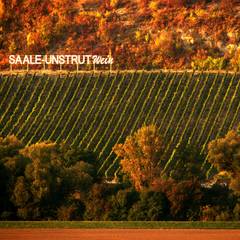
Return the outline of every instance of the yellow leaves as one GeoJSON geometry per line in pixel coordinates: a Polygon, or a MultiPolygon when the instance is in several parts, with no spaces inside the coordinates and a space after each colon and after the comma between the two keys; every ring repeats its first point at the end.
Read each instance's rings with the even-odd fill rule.
{"type": "Polygon", "coordinates": [[[113,150],[116,154],[117,156],[122,157],[123,157],[123,156],[125,152],[123,149],[123,144],[116,144],[113,148],[113,150]]]}
{"type": "Polygon", "coordinates": [[[33,46],[35,42],[34,41],[32,35],[32,33],[28,33],[27,36],[27,45],[29,48],[32,44],[33,46]]]}
{"type": "Polygon", "coordinates": [[[107,18],[111,16],[111,11],[106,11],[104,15],[105,15],[105,18],[107,18]]]}
{"type": "Polygon", "coordinates": [[[173,56],[175,54],[175,50],[177,41],[177,36],[175,32],[170,30],[164,30],[159,33],[159,34],[156,38],[154,42],[153,49],[157,49],[159,50],[165,55],[173,56]]]}
{"type": "Polygon", "coordinates": [[[204,9],[200,8],[202,9],[198,8],[193,12],[199,17],[204,17],[208,15],[208,12],[204,9]]]}
{"type": "Polygon", "coordinates": [[[141,36],[141,32],[139,30],[135,32],[135,37],[137,41],[140,40],[141,36]]]}
{"type": "Polygon", "coordinates": [[[226,171],[220,171],[218,174],[219,177],[229,177],[229,173],[226,171]]]}
{"type": "Polygon", "coordinates": [[[139,190],[151,183],[154,177],[160,175],[160,169],[158,169],[157,165],[160,160],[160,158],[163,148],[163,144],[161,139],[155,126],[151,125],[149,126],[144,126],[131,136],[127,137],[127,138],[124,144],[118,144],[114,146],[113,150],[117,155],[117,156],[122,158],[121,163],[122,168],[123,172],[129,175],[134,183],[136,189],[139,190]]]}
{"type": "Polygon", "coordinates": [[[9,148],[10,147],[18,147],[22,146],[22,145],[21,141],[17,139],[17,137],[13,135],[8,135],[10,136],[4,137],[6,138],[0,137],[0,145],[3,147],[9,148]]]}
{"type": "Polygon", "coordinates": [[[226,50],[228,54],[232,55],[236,52],[237,48],[237,45],[233,44],[229,44],[226,46],[226,50]]]}
{"type": "Polygon", "coordinates": [[[120,2],[120,0],[110,0],[110,6],[113,8],[117,7],[120,2]]]}
{"type": "Polygon", "coordinates": [[[55,155],[56,149],[56,143],[48,142],[40,142],[42,143],[37,143],[24,148],[25,149],[20,150],[20,153],[24,156],[29,158],[33,160],[38,159],[45,160],[47,157],[47,159],[51,159],[51,156],[55,155]]]}
{"type": "Polygon", "coordinates": [[[98,11],[96,12],[95,12],[94,16],[98,18],[101,18],[102,16],[102,14],[98,11]]]}
{"type": "Polygon", "coordinates": [[[149,8],[153,11],[157,11],[159,7],[159,2],[157,1],[151,1],[149,4],[149,8]]]}

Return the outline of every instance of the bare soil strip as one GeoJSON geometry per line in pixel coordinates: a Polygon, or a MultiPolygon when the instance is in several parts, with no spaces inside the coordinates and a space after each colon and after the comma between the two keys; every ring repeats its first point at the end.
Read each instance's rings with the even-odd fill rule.
{"type": "Polygon", "coordinates": [[[0,240],[79,240],[130,240],[155,240],[159,239],[166,240],[240,240],[240,230],[222,230],[188,229],[149,229],[0,229],[0,240]]]}

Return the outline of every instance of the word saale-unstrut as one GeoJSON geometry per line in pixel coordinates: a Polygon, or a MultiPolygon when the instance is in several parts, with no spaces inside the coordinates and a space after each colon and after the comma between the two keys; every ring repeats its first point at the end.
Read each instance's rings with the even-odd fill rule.
{"type": "Polygon", "coordinates": [[[20,64],[22,65],[27,64],[31,65],[48,64],[80,64],[78,65],[87,64],[95,64],[106,65],[113,64],[113,59],[110,55],[105,57],[98,55],[23,55],[25,56],[17,55],[10,55],[9,58],[9,64],[20,64]]]}

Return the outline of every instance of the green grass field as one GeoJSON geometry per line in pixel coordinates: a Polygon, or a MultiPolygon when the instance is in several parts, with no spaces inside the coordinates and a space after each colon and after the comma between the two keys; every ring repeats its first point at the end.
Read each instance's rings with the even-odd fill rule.
{"type": "Polygon", "coordinates": [[[82,228],[89,229],[100,228],[115,229],[113,228],[122,229],[240,229],[240,222],[181,222],[152,222],[148,221],[148,222],[144,221],[128,222],[113,222],[105,221],[107,222],[100,221],[96,222],[66,221],[33,221],[35,222],[27,221],[0,221],[0,228],[82,228]]]}

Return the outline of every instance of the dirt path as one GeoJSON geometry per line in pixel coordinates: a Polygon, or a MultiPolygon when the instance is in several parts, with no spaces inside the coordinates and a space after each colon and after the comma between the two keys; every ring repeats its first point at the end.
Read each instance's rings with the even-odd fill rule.
{"type": "Polygon", "coordinates": [[[174,230],[142,229],[90,229],[25,229],[0,229],[0,240],[79,240],[144,240],[154,240],[158,239],[165,240],[240,240],[240,230],[174,230]]]}

